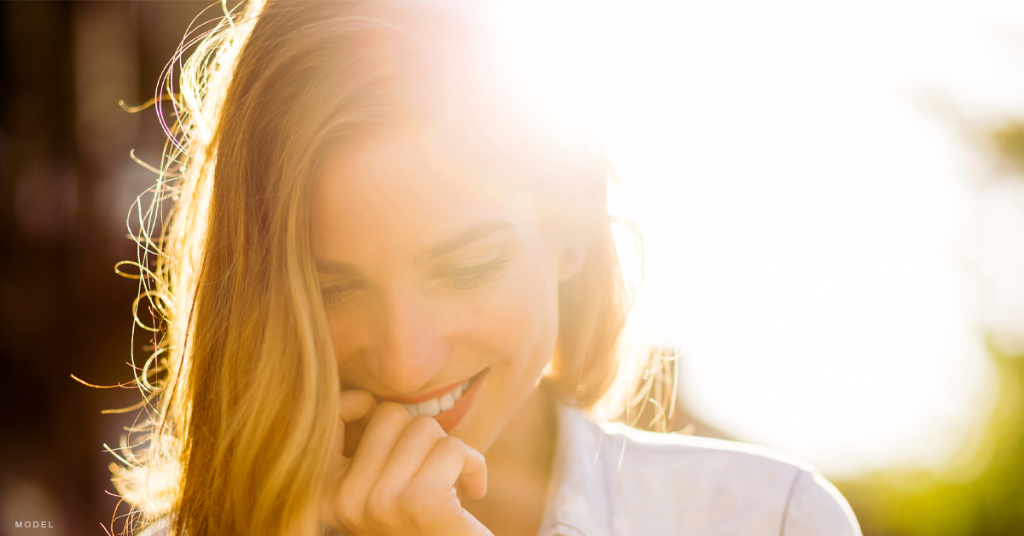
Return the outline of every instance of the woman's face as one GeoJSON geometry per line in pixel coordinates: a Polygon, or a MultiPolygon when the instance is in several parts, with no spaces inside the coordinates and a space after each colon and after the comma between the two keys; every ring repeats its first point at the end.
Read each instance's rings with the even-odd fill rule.
{"type": "Polygon", "coordinates": [[[446,431],[484,453],[537,383],[554,350],[558,329],[558,283],[579,269],[562,254],[562,246],[541,229],[533,204],[525,195],[473,168],[446,144],[442,136],[425,129],[393,129],[345,146],[328,157],[315,184],[312,206],[312,245],[343,389],[365,389],[381,400],[399,401],[418,414],[434,416],[446,431]]]}

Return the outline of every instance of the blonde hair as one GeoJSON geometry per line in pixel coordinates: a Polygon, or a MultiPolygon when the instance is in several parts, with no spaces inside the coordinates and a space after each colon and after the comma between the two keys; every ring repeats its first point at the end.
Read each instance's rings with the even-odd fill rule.
{"type": "Polygon", "coordinates": [[[143,515],[142,523],[170,514],[173,534],[195,536],[317,534],[315,509],[337,421],[338,373],[309,251],[308,200],[319,162],[333,146],[394,121],[420,120],[444,123],[478,164],[516,178],[537,200],[556,232],[567,233],[587,244],[583,271],[560,286],[558,348],[544,381],[562,398],[586,410],[602,399],[619,376],[619,340],[630,304],[610,228],[605,193],[612,170],[600,150],[586,138],[570,134],[552,139],[550,124],[532,118],[484,72],[465,44],[473,38],[458,17],[416,1],[295,2],[250,0],[242,13],[229,13],[202,40],[182,68],[180,93],[173,92],[173,69],[165,76],[177,118],[161,169],[153,217],[162,199],[173,198],[174,206],[157,239],[144,234],[139,262],[147,286],[143,293],[163,320],[156,352],[142,369],[138,382],[152,403],[147,446],[114,470],[118,490],[143,515]],[[148,272],[149,255],[155,256],[155,268],[148,272]]]}

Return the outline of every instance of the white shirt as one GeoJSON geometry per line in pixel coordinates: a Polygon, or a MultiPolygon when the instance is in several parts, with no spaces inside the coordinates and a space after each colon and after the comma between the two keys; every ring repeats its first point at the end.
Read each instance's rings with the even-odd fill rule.
{"type": "Polygon", "coordinates": [[[812,469],[769,450],[741,443],[681,435],[642,432],[617,423],[596,423],[577,410],[562,406],[559,410],[559,435],[555,474],[539,536],[683,536],[862,536],[851,508],[835,487],[812,469]]]}
{"type": "MultiPolygon", "coordinates": [[[[862,536],[851,508],[835,487],[813,470],[769,450],[740,443],[682,435],[641,432],[618,423],[596,423],[578,410],[560,405],[555,470],[539,536],[862,536]]],[[[165,536],[168,531],[164,520],[142,533],[146,536],[165,536]]]]}

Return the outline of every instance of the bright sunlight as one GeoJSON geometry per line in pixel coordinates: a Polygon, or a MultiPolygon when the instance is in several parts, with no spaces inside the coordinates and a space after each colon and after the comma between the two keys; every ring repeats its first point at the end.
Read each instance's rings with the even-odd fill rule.
{"type": "Polygon", "coordinates": [[[1011,68],[1024,60],[1024,5],[996,1],[943,3],[875,0],[827,6],[811,2],[604,2],[530,1],[504,2],[490,14],[509,56],[545,100],[586,120],[607,146],[622,179],[629,207],[645,238],[647,256],[645,309],[650,336],[684,351],[682,396],[695,415],[738,439],[762,443],[807,459],[829,474],[851,474],[900,463],[939,467],[969,438],[976,420],[991,404],[992,373],[981,342],[972,268],[966,256],[978,210],[970,183],[980,172],[962,123],[1021,111],[1024,70],[1011,68]]]}

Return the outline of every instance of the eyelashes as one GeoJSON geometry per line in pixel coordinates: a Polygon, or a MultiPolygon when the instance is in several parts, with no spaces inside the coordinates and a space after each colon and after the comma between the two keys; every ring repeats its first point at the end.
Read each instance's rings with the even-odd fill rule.
{"type": "Polygon", "coordinates": [[[338,303],[349,297],[363,287],[358,283],[340,283],[322,289],[321,294],[325,307],[329,307],[338,303]]]}
{"type": "MultiPolygon", "coordinates": [[[[506,269],[510,259],[500,257],[491,261],[477,265],[468,267],[447,268],[436,271],[433,276],[454,289],[465,290],[475,288],[499,277],[506,269]]],[[[339,303],[351,297],[365,287],[361,282],[346,282],[332,285],[321,290],[322,299],[326,308],[339,303]]]]}
{"type": "Polygon", "coordinates": [[[489,281],[500,275],[505,269],[508,263],[508,259],[499,258],[489,262],[471,267],[459,268],[451,268],[439,271],[439,276],[446,280],[453,288],[460,289],[466,289],[473,288],[489,281]]]}

